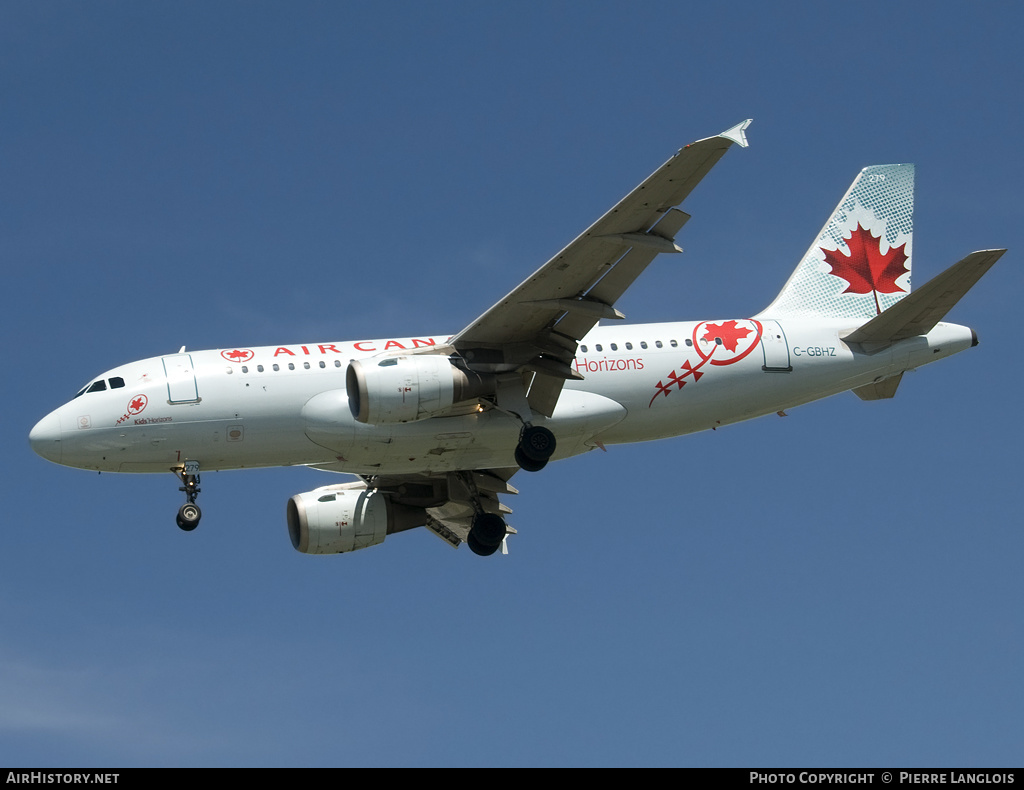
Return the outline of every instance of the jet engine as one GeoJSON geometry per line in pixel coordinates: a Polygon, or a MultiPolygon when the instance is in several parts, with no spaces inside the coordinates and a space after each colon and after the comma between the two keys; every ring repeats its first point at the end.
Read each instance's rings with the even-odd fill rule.
{"type": "Polygon", "coordinates": [[[387,535],[427,524],[427,514],[424,508],[394,503],[386,493],[366,488],[359,484],[342,484],[299,494],[290,499],[287,506],[287,518],[289,534],[292,544],[298,551],[308,554],[332,554],[352,551],[382,543],[387,535]]]}
{"type": "Polygon", "coordinates": [[[349,364],[346,381],[349,404],[353,417],[360,422],[370,424],[382,424],[412,422],[443,414],[455,404],[470,400],[494,390],[493,377],[479,374],[455,366],[449,357],[438,355],[415,355],[354,360],[349,364]]]}

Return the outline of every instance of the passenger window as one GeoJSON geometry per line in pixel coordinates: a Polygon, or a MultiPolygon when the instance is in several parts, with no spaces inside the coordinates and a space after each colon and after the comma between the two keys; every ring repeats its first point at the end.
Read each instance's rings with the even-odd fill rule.
{"type": "Polygon", "coordinates": [[[340,368],[341,366],[341,362],[339,359],[335,359],[334,364],[336,368],[340,368]]]}
{"type": "Polygon", "coordinates": [[[677,341],[673,339],[674,340],[670,340],[670,346],[674,348],[678,347],[678,345],[677,341]]]}
{"type": "Polygon", "coordinates": [[[276,363],[274,363],[272,367],[275,372],[279,371],[279,365],[276,363]]]}
{"type": "Polygon", "coordinates": [[[308,361],[303,363],[304,365],[304,369],[310,369],[310,365],[308,361]]]}
{"type": "Polygon", "coordinates": [[[106,391],[106,382],[103,380],[98,380],[91,385],[86,392],[93,393],[91,392],[106,391]]]}
{"type": "Polygon", "coordinates": [[[685,343],[688,347],[692,347],[693,346],[693,342],[691,339],[687,339],[686,338],[685,343]]]}
{"type": "Polygon", "coordinates": [[[596,344],[595,347],[596,351],[601,352],[603,349],[601,344],[596,344]]]}
{"type": "Polygon", "coordinates": [[[319,366],[321,369],[326,368],[326,362],[321,360],[319,363],[319,366]]]}
{"type": "Polygon", "coordinates": [[[648,347],[648,345],[646,341],[641,341],[640,345],[642,349],[647,349],[648,347]]]}
{"type": "Polygon", "coordinates": [[[248,373],[248,367],[243,365],[241,369],[243,373],[248,373]]]}
{"type": "Polygon", "coordinates": [[[122,388],[125,386],[124,378],[119,377],[113,377],[108,380],[111,389],[122,388]]]}
{"type": "Polygon", "coordinates": [[[612,351],[616,351],[618,349],[617,344],[613,343],[609,346],[612,351]]]}
{"type": "Polygon", "coordinates": [[[580,348],[583,354],[587,353],[588,350],[586,345],[582,345],[580,348]]]}
{"type": "Polygon", "coordinates": [[[716,344],[721,345],[723,344],[723,341],[721,337],[715,337],[714,339],[716,344]]]}
{"type": "Polygon", "coordinates": [[[257,371],[261,373],[264,372],[264,366],[261,364],[257,366],[257,371]]]}
{"type": "Polygon", "coordinates": [[[655,344],[657,348],[662,348],[663,346],[662,341],[658,340],[655,344]]]}
{"type": "Polygon", "coordinates": [[[288,365],[288,369],[290,370],[294,370],[295,368],[294,363],[289,363],[288,365]]]}
{"type": "Polygon", "coordinates": [[[626,342],[625,345],[626,350],[632,350],[633,346],[631,342],[626,342]]]}

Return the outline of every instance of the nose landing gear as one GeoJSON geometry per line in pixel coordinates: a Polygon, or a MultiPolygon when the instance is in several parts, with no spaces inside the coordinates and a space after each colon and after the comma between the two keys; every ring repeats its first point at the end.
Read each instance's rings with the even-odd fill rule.
{"type": "Polygon", "coordinates": [[[199,493],[200,493],[199,461],[186,461],[183,466],[173,469],[183,484],[179,490],[185,493],[187,501],[179,510],[176,519],[177,526],[184,531],[192,531],[198,526],[201,516],[201,509],[194,503],[199,493]]]}

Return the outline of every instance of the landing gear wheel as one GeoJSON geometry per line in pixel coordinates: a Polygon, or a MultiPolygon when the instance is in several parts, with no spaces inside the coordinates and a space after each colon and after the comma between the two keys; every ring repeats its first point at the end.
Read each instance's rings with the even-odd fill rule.
{"type": "Polygon", "coordinates": [[[554,454],[556,447],[556,438],[550,430],[541,426],[526,426],[521,433],[518,447],[524,456],[536,462],[545,462],[554,454]]]}
{"type": "Polygon", "coordinates": [[[179,509],[176,519],[178,527],[185,531],[192,531],[198,526],[201,516],[201,511],[199,507],[193,503],[187,503],[179,509]]]}
{"type": "Polygon", "coordinates": [[[532,472],[537,472],[543,469],[547,464],[546,460],[537,461],[530,458],[525,455],[521,447],[517,447],[514,454],[516,463],[525,471],[532,472]]]}
{"type": "Polygon", "coordinates": [[[467,538],[467,543],[472,552],[479,556],[490,556],[498,550],[500,543],[492,546],[486,546],[479,543],[472,532],[470,532],[467,538]]]}
{"type": "Polygon", "coordinates": [[[494,553],[500,546],[507,533],[507,529],[504,521],[499,515],[490,513],[482,513],[474,519],[473,525],[467,537],[467,542],[473,552],[481,556],[488,556],[494,553]]]}

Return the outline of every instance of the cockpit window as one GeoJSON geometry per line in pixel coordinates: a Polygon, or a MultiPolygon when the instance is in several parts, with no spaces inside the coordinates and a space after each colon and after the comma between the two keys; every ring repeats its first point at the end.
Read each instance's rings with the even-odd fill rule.
{"type": "Polygon", "coordinates": [[[86,387],[84,387],[78,391],[72,399],[79,397],[83,394],[85,393],[88,388],[88,384],[86,387]]]}
{"type": "Polygon", "coordinates": [[[95,392],[102,391],[106,390],[107,386],[105,380],[98,380],[91,385],[86,391],[90,393],[95,392]]]}
{"type": "Polygon", "coordinates": [[[111,389],[123,388],[125,385],[124,379],[120,377],[113,377],[108,380],[111,389]]]}

